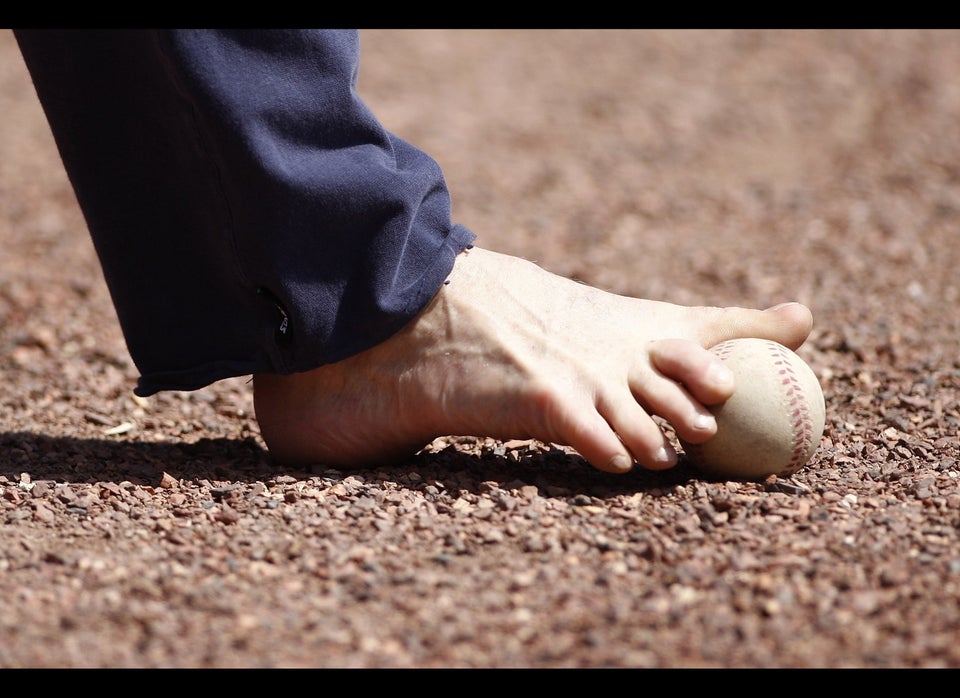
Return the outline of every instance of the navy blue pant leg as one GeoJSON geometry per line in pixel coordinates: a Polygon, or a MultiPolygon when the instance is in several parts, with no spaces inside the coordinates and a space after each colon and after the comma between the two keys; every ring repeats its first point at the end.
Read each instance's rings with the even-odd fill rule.
{"type": "Polygon", "coordinates": [[[449,193],[436,161],[385,130],[356,94],[360,36],[354,31],[70,30],[17,30],[15,34],[91,234],[132,357],[141,375],[135,392],[143,396],[167,389],[193,390],[223,378],[261,372],[292,373],[340,360],[385,340],[413,318],[434,296],[453,266],[455,256],[475,239],[470,230],[451,222],[449,193]]]}

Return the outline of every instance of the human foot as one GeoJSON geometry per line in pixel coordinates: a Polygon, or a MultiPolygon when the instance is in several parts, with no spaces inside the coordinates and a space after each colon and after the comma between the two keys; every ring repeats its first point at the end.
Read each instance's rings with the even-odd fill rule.
{"type": "Polygon", "coordinates": [[[440,435],[472,435],[504,439],[527,438],[570,446],[601,471],[627,472],[636,462],[653,470],[676,464],[676,451],[651,414],[667,420],[681,439],[701,444],[716,432],[716,423],[706,406],[721,403],[733,393],[733,376],[707,348],[732,337],[770,338],[795,350],[807,338],[813,322],[809,309],[799,304],[787,304],[763,311],[738,308],[688,307],[615,295],[556,276],[524,260],[473,247],[459,255],[448,283],[421,314],[393,338],[352,358],[296,375],[254,375],[255,407],[263,438],[274,457],[285,462],[320,462],[346,468],[410,456],[440,435]]]}

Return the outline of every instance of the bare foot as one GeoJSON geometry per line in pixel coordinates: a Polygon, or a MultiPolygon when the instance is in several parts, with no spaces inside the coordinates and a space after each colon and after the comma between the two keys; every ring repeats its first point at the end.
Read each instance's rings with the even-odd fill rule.
{"type": "Polygon", "coordinates": [[[276,459],[293,463],[318,462],[348,468],[410,456],[439,436],[468,435],[505,439],[528,438],[570,446],[601,471],[626,472],[636,463],[655,470],[674,466],[677,453],[651,414],[665,419],[684,440],[699,444],[714,434],[717,425],[705,405],[718,404],[733,394],[733,379],[728,369],[705,348],[732,337],[768,338],[795,349],[807,338],[812,326],[811,312],[801,304],[785,304],[765,311],[737,308],[687,307],[614,295],[555,275],[529,262],[477,248],[459,254],[449,281],[416,319],[388,341],[349,359],[296,375],[254,375],[255,405],[263,439],[276,459]]]}

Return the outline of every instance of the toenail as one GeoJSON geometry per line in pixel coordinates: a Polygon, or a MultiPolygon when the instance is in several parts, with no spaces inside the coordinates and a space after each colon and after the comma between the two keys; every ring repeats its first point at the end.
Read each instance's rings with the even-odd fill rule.
{"type": "Polygon", "coordinates": [[[627,472],[633,468],[633,462],[630,457],[621,454],[613,457],[610,462],[610,469],[616,472],[627,472]]]}
{"type": "Polygon", "coordinates": [[[698,414],[694,420],[694,428],[701,431],[706,431],[711,430],[715,427],[716,421],[712,415],[706,414],[698,414]]]}
{"type": "Polygon", "coordinates": [[[675,464],[677,460],[677,454],[673,449],[669,449],[664,446],[662,446],[655,455],[655,461],[660,464],[669,465],[675,464]]]}
{"type": "Polygon", "coordinates": [[[726,365],[721,362],[716,362],[711,365],[708,371],[709,380],[717,386],[725,386],[732,385],[734,381],[734,377],[732,372],[726,365]]]}

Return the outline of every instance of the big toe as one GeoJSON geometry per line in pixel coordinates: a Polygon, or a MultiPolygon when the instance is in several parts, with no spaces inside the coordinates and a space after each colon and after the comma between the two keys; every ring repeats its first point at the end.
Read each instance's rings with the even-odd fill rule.
{"type": "Polygon", "coordinates": [[[753,337],[775,341],[794,350],[800,347],[808,337],[813,327],[813,316],[809,308],[801,303],[792,302],[780,304],[764,310],[758,310],[739,308],[718,308],[712,322],[706,324],[704,343],[708,347],[729,339],[753,337]]]}

